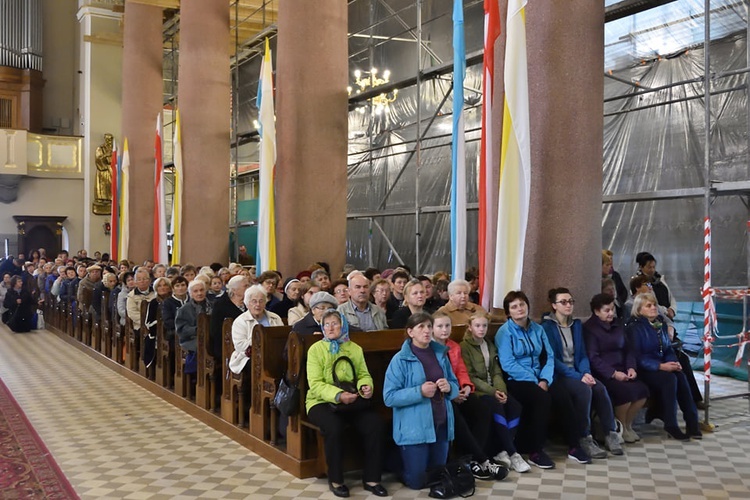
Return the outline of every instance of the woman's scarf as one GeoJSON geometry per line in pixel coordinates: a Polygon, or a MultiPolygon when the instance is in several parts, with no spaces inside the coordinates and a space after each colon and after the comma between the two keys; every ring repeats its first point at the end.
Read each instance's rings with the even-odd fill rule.
{"type": "MultiPolygon", "coordinates": [[[[348,323],[344,315],[334,309],[328,309],[323,315],[323,317],[327,316],[330,312],[334,312],[341,319],[341,335],[336,339],[329,339],[324,332],[323,341],[329,343],[329,352],[334,355],[339,353],[340,345],[349,341],[349,330],[348,323]]],[[[324,331],[322,324],[320,328],[324,331]]]]}

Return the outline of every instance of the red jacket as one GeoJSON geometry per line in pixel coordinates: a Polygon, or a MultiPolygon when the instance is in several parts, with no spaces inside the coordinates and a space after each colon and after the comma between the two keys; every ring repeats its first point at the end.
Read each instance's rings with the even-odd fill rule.
{"type": "Polygon", "coordinates": [[[471,392],[474,392],[475,388],[470,379],[467,368],[461,354],[461,348],[459,344],[449,338],[447,341],[448,354],[452,368],[461,388],[465,386],[471,387],[471,392]]]}

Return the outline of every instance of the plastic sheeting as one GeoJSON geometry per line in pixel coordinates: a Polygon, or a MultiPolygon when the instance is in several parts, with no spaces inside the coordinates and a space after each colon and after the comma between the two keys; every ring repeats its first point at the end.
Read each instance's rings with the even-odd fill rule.
{"type": "MultiPolygon", "coordinates": [[[[604,142],[604,195],[624,194],[686,188],[705,187],[704,149],[705,113],[703,82],[699,81],[621,100],[605,103],[604,142]],[[636,108],[646,108],[608,117],[610,113],[636,108]],[[682,102],[664,103],[688,98],[682,102]]],[[[603,214],[603,246],[615,252],[615,266],[625,279],[636,272],[635,257],[639,251],[650,251],[657,258],[657,270],[664,275],[677,300],[699,301],[703,278],[703,220],[705,211],[703,198],[682,199],[605,204],[603,214]]],[[[713,91],[740,89],[711,96],[711,182],[749,180],[747,96],[743,86],[746,76],[743,74],[714,80],[713,91]]],[[[713,227],[713,286],[747,285],[746,224],[748,220],[748,211],[739,195],[716,198],[711,207],[713,227]]],[[[620,80],[639,82],[640,88],[605,78],[605,98],[696,78],[703,74],[703,48],[688,51],[671,58],[658,60],[614,73],[620,80]]],[[[744,35],[711,43],[711,72],[718,73],[745,68],[747,55],[744,35]]]]}

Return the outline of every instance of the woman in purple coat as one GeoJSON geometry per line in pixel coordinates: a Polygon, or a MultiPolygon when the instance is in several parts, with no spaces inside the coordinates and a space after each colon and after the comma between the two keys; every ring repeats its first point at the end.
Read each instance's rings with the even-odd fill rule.
{"type": "Polygon", "coordinates": [[[607,294],[598,294],[593,297],[590,304],[593,315],[583,324],[584,336],[593,375],[604,384],[613,403],[616,417],[623,423],[623,439],[628,443],[637,442],[640,438],[632,428],[632,423],[639,411],[644,405],[649,394],[647,386],[637,378],[635,357],[628,344],[623,326],[615,317],[614,297],[607,294]]]}

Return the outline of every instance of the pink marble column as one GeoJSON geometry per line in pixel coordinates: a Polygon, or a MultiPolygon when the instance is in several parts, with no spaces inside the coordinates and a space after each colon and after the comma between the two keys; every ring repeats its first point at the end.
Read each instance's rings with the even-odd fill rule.
{"type": "Polygon", "coordinates": [[[130,212],[128,217],[130,237],[127,258],[138,263],[152,257],[152,231],[154,176],[154,138],[157,115],[162,109],[162,8],[126,0],[125,4],[124,25],[122,112],[122,135],[128,140],[130,163],[130,212]]]}
{"type": "Polygon", "coordinates": [[[590,297],[600,291],[602,196],[604,5],[588,0],[571,0],[564,2],[529,2],[527,9],[527,36],[532,162],[531,206],[524,261],[523,288],[530,296],[533,317],[550,308],[546,298],[549,288],[567,286],[578,300],[575,314],[587,316],[590,297]]]}
{"type": "Polygon", "coordinates": [[[182,0],[180,12],[180,43],[178,105],[181,112],[184,167],[184,200],[182,247],[183,263],[190,262],[200,266],[213,262],[226,262],[228,258],[230,133],[230,105],[229,2],[220,0],[182,0]]]}
{"type": "Polygon", "coordinates": [[[345,259],[347,194],[347,82],[348,76],[347,3],[340,0],[317,0],[313,1],[279,3],[277,55],[277,175],[277,253],[279,270],[286,276],[296,273],[314,261],[328,261],[332,270],[341,270],[345,259]]]}

